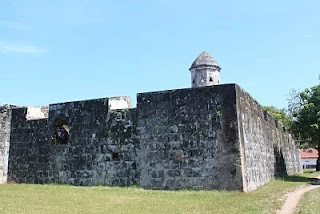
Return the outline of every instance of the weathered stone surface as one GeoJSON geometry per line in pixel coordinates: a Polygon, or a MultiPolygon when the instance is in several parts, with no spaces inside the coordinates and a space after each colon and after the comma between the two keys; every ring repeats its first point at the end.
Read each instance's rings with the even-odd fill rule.
{"type": "Polygon", "coordinates": [[[36,106],[31,107],[27,107],[27,111],[26,118],[28,120],[43,119],[48,118],[48,110],[49,110],[47,106],[36,106]]]}
{"type": "Polygon", "coordinates": [[[18,108],[12,109],[11,135],[10,144],[9,169],[8,176],[8,181],[14,181],[20,183],[43,183],[49,173],[49,166],[48,162],[49,152],[49,146],[50,146],[48,138],[47,119],[31,120],[26,120],[27,111],[27,107],[22,108],[18,108]]]}
{"type": "Polygon", "coordinates": [[[201,66],[219,66],[217,62],[213,59],[211,55],[205,51],[204,51],[195,59],[196,60],[192,63],[191,68],[195,68],[201,66]]]}
{"type": "Polygon", "coordinates": [[[272,179],[273,179],[275,174],[290,174],[303,172],[300,165],[300,156],[298,148],[295,144],[289,133],[285,131],[284,127],[278,125],[278,122],[274,120],[270,114],[262,109],[262,107],[247,93],[237,86],[238,114],[239,128],[240,134],[241,150],[243,161],[244,190],[249,191],[253,190],[265,184],[272,179]]]}
{"type": "Polygon", "coordinates": [[[110,185],[115,186],[140,185],[145,188],[160,189],[221,189],[251,191],[263,185],[280,173],[296,173],[301,171],[298,150],[289,134],[280,127],[269,114],[263,111],[260,105],[238,86],[234,84],[137,94],[137,109],[112,109],[108,98],[55,104],[49,105],[49,119],[26,120],[27,108],[0,109],[0,179],[6,181],[6,171],[8,171],[8,181],[23,183],[66,183],[76,185],[110,185]],[[69,133],[64,141],[57,140],[61,129],[69,133]],[[10,145],[8,169],[8,157],[9,141],[10,145]]]}
{"type": "Polygon", "coordinates": [[[25,120],[26,109],[15,109],[13,112],[12,135],[12,145],[10,148],[10,156],[9,179],[16,182],[31,183],[45,183],[52,182],[79,185],[128,185],[137,184],[137,178],[139,178],[139,168],[136,159],[136,151],[139,147],[136,137],[136,122],[135,109],[111,110],[108,109],[108,99],[99,99],[95,100],[82,101],[50,105],[49,120],[25,120]],[[69,140],[67,144],[62,144],[52,145],[51,137],[54,132],[54,121],[58,118],[66,120],[70,130],[69,140]]]}
{"type": "Polygon", "coordinates": [[[108,99],[109,107],[110,110],[124,109],[131,108],[131,100],[129,96],[122,96],[120,97],[112,97],[108,99]]]}
{"type": "Polygon", "coordinates": [[[5,106],[0,106],[0,184],[7,182],[8,162],[9,151],[10,141],[10,135],[11,115],[11,110],[12,106],[8,105],[3,105],[5,106]]]}
{"type": "Polygon", "coordinates": [[[215,189],[242,190],[241,162],[237,134],[236,94],[234,85],[222,85],[224,86],[208,87],[193,89],[186,89],[138,94],[138,98],[137,111],[139,136],[141,148],[139,155],[141,166],[141,178],[140,183],[142,187],[157,189],[180,189],[184,188],[203,189],[215,189]]]}
{"type": "Polygon", "coordinates": [[[214,85],[219,85],[220,83],[220,71],[221,69],[218,64],[211,56],[211,55],[204,51],[197,58],[192,64],[190,68],[191,76],[192,88],[198,87],[202,87],[214,85]]]}

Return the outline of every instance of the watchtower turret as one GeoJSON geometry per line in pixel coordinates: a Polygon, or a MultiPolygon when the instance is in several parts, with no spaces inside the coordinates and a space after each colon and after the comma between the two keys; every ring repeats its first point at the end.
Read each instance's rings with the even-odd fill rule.
{"type": "Polygon", "coordinates": [[[202,87],[221,84],[220,83],[220,71],[221,69],[218,64],[212,57],[209,53],[203,51],[196,59],[192,64],[189,70],[190,70],[191,74],[192,88],[197,87],[202,87]]]}

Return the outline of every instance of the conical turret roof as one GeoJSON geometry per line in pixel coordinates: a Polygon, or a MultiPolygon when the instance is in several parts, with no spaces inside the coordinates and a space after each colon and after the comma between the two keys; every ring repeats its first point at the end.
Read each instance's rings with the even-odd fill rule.
{"type": "Polygon", "coordinates": [[[210,54],[205,51],[203,51],[195,60],[192,64],[190,69],[193,68],[195,68],[201,66],[215,66],[219,67],[218,63],[216,62],[210,54]]]}

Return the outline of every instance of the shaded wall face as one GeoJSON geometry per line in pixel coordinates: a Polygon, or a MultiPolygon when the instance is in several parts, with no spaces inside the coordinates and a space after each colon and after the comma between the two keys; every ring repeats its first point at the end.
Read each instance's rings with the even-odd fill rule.
{"type": "Polygon", "coordinates": [[[9,162],[8,181],[12,181],[20,183],[43,183],[48,182],[48,177],[50,176],[49,159],[50,154],[49,150],[48,127],[48,123],[47,119],[35,120],[26,120],[27,108],[20,108],[18,109],[13,109],[12,112],[11,133],[9,162]]]}
{"type": "Polygon", "coordinates": [[[136,139],[136,124],[135,109],[119,110],[114,110],[110,111],[108,108],[108,99],[93,100],[51,105],[49,115],[49,132],[54,133],[55,130],[54,123],[57,118],[61,118],[67,121],[67,124],[70,130],[68,143],[64,145],[52,145],[50,148],[51,153],[50,160],[54,177],[56,182],[80,185],[128,185],[137,184],[137,178],[139,178],[139,168],[136,161],[137,155],[138,143],[136,139]]]}
{"type": "Polygon", "coordinates": [[[12,113],[12,122],[9,169],[9,180],[20,183],[65,183],[77,185],[126,185],[137,184],[140,173],[136,158],[136,151],[139,147],[138,143],[135,136],[136,130],[136,118],[135,109],[108,111],[108,99],[83,101],[50,105],[49,120],[26,120],[27,109],[14,109],[12,113]],[[55,122],[57,118],[65,121],[70,133],[67,144],[53,144],[51,138],[56,131],[55,122]]]}
{"type": "Polygon", "coordinates": [[[5,107],[0,107],[0,184],[5,182],[7,181],[8,161],[9,150],[10,140],[10,136],[11,116],[11,109],[9,109],[5,107]]]}
{"type": "Polygon", "coordinates": [[[217,189],[242,190],[241,164],[239,151],[236,110],[236,97],[234,85],[222,85],[224,86],[209,87],[139,94],[138,95],[137,113],[138,121],[137,127],[138,129],[141,148],[139,155],[141,167],[141,179],[140,183],[142,187],[158,189],[180,189],[184,188],[205,189],[217,189]]]}
{"type": "Polygon", "coordinates": [[[299,151],[292,138],[268,113],[264,112],[261,106],[239,87],[237,87],[238,113],[240,136],[244,161],[245,161],[244,170],[245,184],[247,191],[253,190],[265,184],[272,179],[273,179],[275,174],[289,174],[301,172],[299,151]]]}

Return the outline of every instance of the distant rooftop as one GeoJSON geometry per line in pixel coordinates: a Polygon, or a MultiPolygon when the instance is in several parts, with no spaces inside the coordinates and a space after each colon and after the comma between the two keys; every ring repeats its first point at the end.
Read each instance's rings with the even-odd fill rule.
{"type": "Polygon", "coordinates": [[[215,66],[219,67],[218,63],[216,62],[210,54],[205,51],[203,51],[195,60],[192,64],[190,69],[193,68],[195,68],[201,66],[215,66]]]}
{"type": "Polygon", "coordinates": [[[318,150],[313,148],[310,148],[306,149],[300,149],[300,153],[301,159],[312,158],[318,158],[318,150]]]}

